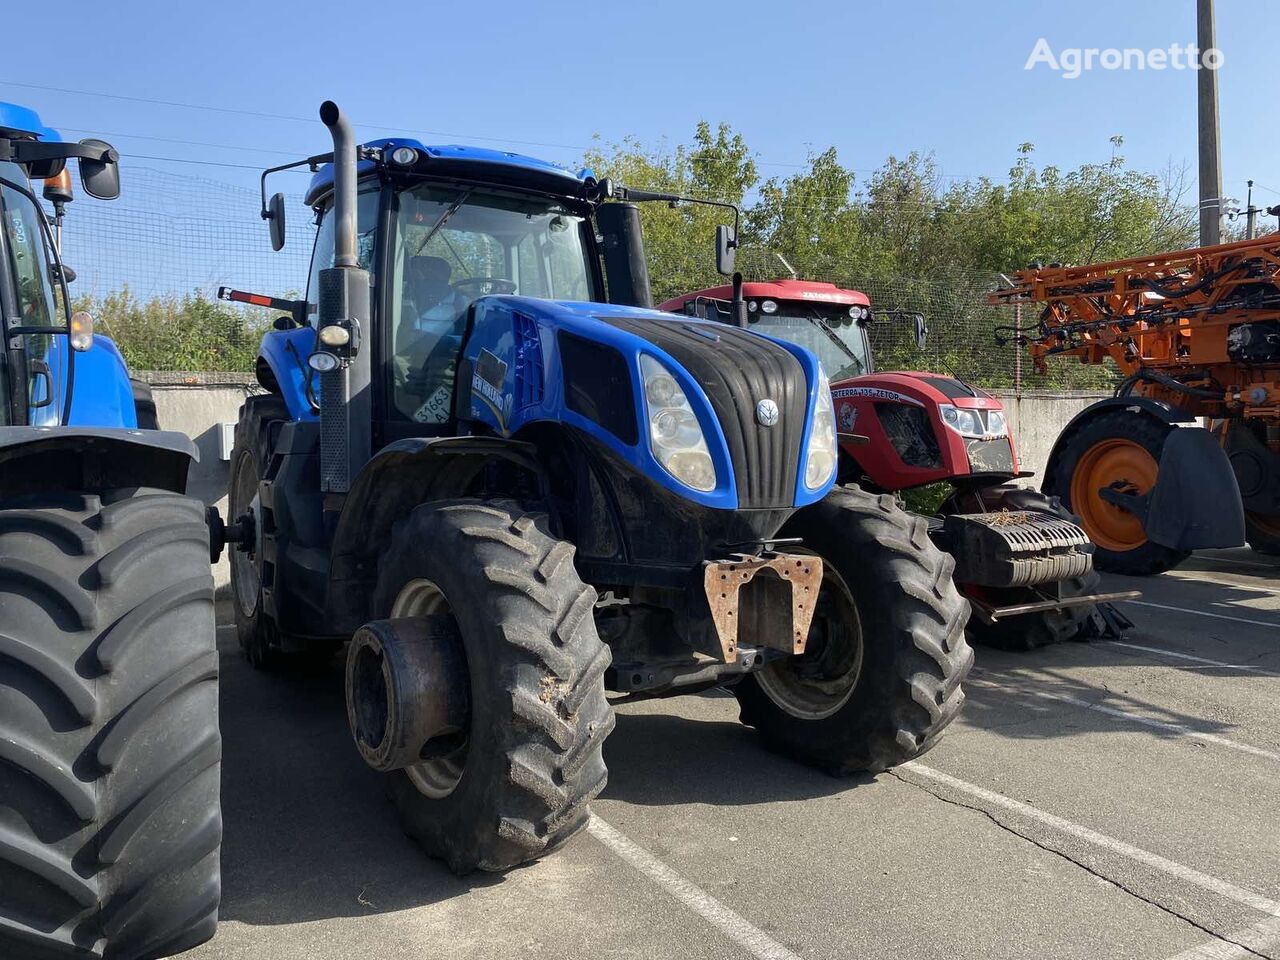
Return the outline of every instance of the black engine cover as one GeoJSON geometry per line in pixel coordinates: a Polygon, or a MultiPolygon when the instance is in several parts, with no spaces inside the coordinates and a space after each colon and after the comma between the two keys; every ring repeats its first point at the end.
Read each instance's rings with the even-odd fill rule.
{"type": "Polygon", "coordinates": [[[788,350],[771,341],[732,326],[699,324],[679,320],[603,317],[599,319],[645,339],[671,354],[706,391],[724,433],[736,475],[739,506],[743,509],[773,509],[793,506],[807,411],[807,381],[801,364],[788,350]],[[766,427],[756,422],[756,403],[767,398],[776,402],[780,415],[775,425],[766,427]]]}

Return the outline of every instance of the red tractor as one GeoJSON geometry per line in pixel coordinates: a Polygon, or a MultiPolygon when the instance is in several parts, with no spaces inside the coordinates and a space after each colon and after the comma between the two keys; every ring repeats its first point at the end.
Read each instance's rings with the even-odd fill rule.
{"type": "MultiPolygon", "coordinates": [[[[1006,649],[1028,649],[1087,635],[1111,635],[1129,624],[1107,601],[1136,596],[1136,592],[1097,594],[1099,578],[1092,565],[1093,543],[1058,499],[1012,483],[1032,475],[1021,471],[1001,401],[958,378],[923,372],[875,372],[865,327],[874,319],[867,295],[822,282],[786,279],[742,284],[738,310],[733,307],[734,289],[727,285],[685,294],[661,304],[659,309],[729,322],[743,315],[752,331],[812,350],[830,374],[840,445],[839,481],[890,495],[943,482],[951,487],[930,521],[931,538],[955,559],[954,579],[973,607],[969,630],[975,640],[1006,649]]],[[[926,332],[923,315],[888,311],[880,319],[909,317],[915,324],[917,345],[923,348],[926,332]]]]}

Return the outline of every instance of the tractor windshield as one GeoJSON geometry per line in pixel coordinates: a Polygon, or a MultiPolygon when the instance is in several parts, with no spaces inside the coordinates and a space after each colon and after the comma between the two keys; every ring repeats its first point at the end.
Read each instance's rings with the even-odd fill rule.
{"type": "MultiPolygon", "coordinates": [[[[863,329],[847,314],[847,306],[778,301],[757,301],[752,304],[756,308],[748,314],[749,330],[790,342],[808,349],[819,358],[827,375],[832,382],[868,372],[866,340],[863,329]],[[764,313],[763,304],[776,303],[775,313],[764,313]]],[[[722,319],[728,322],[727,304],[716,304],[722,319]]]]}
{"type": "Polygon", "coordinates": [[[433,183],[421,183],[399,193],[394,238],[391,318],[393,330],[392,397],[398,415],[422,423],[446,423],[450,414],[454,370],[470,304],[481,296],[507,294],[558,300],[591,300],[594,281],[585,233],[590,226],[585,217],[555,199],[433,183]]]}

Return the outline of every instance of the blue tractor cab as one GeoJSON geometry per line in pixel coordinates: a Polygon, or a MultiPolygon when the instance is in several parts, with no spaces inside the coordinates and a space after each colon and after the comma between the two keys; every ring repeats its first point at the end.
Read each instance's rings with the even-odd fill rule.
{"type": "MultiPolygon", "coordinates": [[[[605,692],[638,699],[727,686],[768,746],[836,772],[883,768],[927,749],[957,712],[971,656],[963,635],[968,609],[950,581],[950,561],[891,499],[836,486],[836,432],[829,383],[817,359],[801,346],[728,325],[653,311],[638,202],[708,202],[638,190],[517,154],[395,138],[357,145],[337,106],[321,106],[334,150],[299,162],[315,171],[305,200],[316,218],[317,236],[305,298],[293,301],[223,289],[223,298],[274,307],[282,314],[264,338],[256,375],[267,392],[242,407],[231,464],[232,581],[240,643],[251,662],[263,667],[329,656],[346,643],[346,696],[352,735],[365,762],[380,771],[411,835],[458,870],[506,868],[551,851],[585,825],[587,804],[606,782],[601,745],[613,723],[605,692]]],[[[284,197],[266,195],[261,210],[278,250],[284,239],[284,197]]],[[[717,266],[731,274],[736,229],[717,231],[717,266]]]]}

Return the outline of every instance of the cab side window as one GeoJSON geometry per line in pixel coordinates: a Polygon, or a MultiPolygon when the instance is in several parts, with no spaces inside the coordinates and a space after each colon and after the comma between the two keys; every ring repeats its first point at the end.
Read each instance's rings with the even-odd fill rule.
{"type": "MultiPolygon", "coordinates": [[[[317,232],[307,290],[307,321],[312,326],[316,325],[318,305],[318,279],[320,271],[332,267],[334,262],[334,220],[331,206],[324,211],[317,232]]],[[[378,190],[376,185],[361,191],[358,196],[357,223],[357,254],[361,268],[370,269],[374,252],[378,201],[378,190]]]]}

